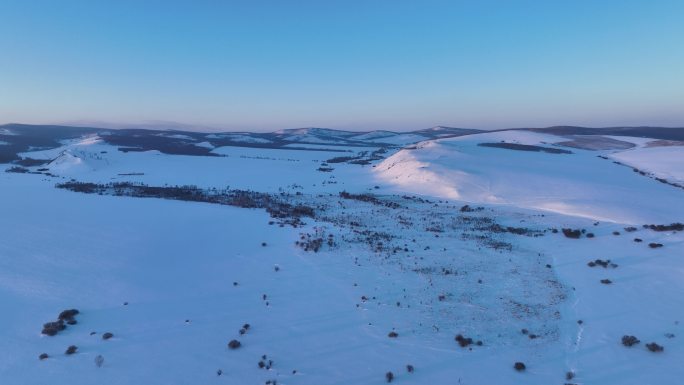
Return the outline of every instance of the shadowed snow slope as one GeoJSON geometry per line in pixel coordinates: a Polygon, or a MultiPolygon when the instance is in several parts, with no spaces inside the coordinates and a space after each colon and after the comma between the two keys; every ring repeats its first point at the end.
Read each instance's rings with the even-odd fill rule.
{"type": "MultiPolygon", "coordinates": [[[[557,148],[551,144],[565,140],[558,136],[518,131],[506,131],[424,142],[414,148],[406,148],[388,158],[376,167],[376,177],[395,186],[397,191],[465,200],[472,202],[504,204],[549,211],[601,220],[628,223],[665,222],[682,218],[681,191],[671,186],[663,185],[635,173],[630,168],[621,166],[598,157],[602,152],[572,149],[573,154],[555,154],[478,146],[482,143],[512,143],[557,148]]],[[[661,163],[673,172],[684,157],[684,147],[669,147],[667,157],[670,161],[661,163]]],[[[615,155],[616,159],[624,154],[637,154],[629,150],[615,155]]]]}

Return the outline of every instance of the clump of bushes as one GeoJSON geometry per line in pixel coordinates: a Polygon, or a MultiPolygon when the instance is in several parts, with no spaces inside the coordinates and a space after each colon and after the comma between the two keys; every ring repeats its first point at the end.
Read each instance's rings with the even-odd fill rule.
{"type": "Polygon", "coordinates": [[[655,248],[659,248],[663,247],[663,244],[659,243],[649,243],[648,247],[655,249],[655,248]]]}
{"type": "Polygon", "coordinates": [[[414,366],[410,364],[406,365],[407,372],[409,373],[413,373],[414,371],[414,366]]]}
{"type": "Polygon", "coordinates": [[[480,341],[474,342],[472,338],[466,337],[460,334],[459,334],[455,336],[455,341],[462,347],[466,347],[472,344],[479,345],[477,346],[482,346],[482,341],[480,341]]]}
{"type": "Polygon", "coordinates": [[[586,264],[590,267],[600,266],[604,268],[606,268],[610,267],[615,268],[619,266],[615,263],[611,263],[611,260],[605,260],[597,259],[589,262],[586,264]]]}
{"type": "Polygon", "coordinates": [[[603,284],[612,284],[612,281],[609,279],[601,279],[600,283],[601,282],[603,284]]]}
{"type": "Polygon", "coordinates": [[[264,369],[269,370],[271,369],[273,365],[273,361],[269,359],[268,361],[266,355],[262,355],[261,359],[257,364],[260,369],[264,369]]]}
{"type": "Polygon", "coordinates": [[[562,232],[565,236],[565,237],[573,239],[578,239],[580,238],[582,233],[581,230],[576,229],[564,228],[563,227],[562,232]]]}
{"type": "Polygon", "coordinates": [[[684,223],[673,223],[669,225],[653,225],[655,224],[648,225],[644,225],[645,228],[648,228],[654,231],[660,231],[658,232],[667,231],[683,231],[684,229],[684,223]]]}
{"type": "Polygon", "coordinates": [[[113,334],[111,332],[107,332],[103,334],[102,337],[103,340],[107,340],[113,337],[113,334]]]}
{"type": "Polygon", "coordinates": [[[228,343],[228,347],[233,350],[237,349],[241,347],[241,343],[237,340],[233,339],[228,343]]]}
{"type": "Polygon", "coordinates": [[[39,359],[41,360],[45,360],[45,359],[49,358],[49,355],[47,353],[43,353],[39,355],[39,359]]]}
{"type": "Polygon", "coordinates": [[[71,325],[75,325],[77,322],[74,317],[80,313],[77,309],[69,309],[61,312],[58,316],[58,321],[50,322],[43,324],[42,334],[50,336],[54,336],[66,328],[65,323],[71,325]]]}
{"type": "Polygon", "coordinates": [[[388,335],[389,338],[396,338],[398,337],[398,333],[394,331],[391,331],[388,335]]]}
{"type": "Polygon", "coordinates": [[[517,371],[522,371],[526,370],[526,365],[522,362],[515,362],[514,365],[514,369],[517,371]]]}
{"type": "Polygon", "coordinates": [[[74,345],[70,345],[65,352],[66,355],[71,355],[76,353],[78,348],[74,345]]]}
{"type": "Polygon", "coordinates": [[[50,336],[54,336],[66,328],[66,326],[63,321],[56,321],[54,322],[50,322],[43,324],[43,328],[41,332],[42,334],[50,336]]]}
{"type": "Polygon", "coordinates": [[[630,335],[624,335],[621,340],[622,344],[627,347],[631,347],[636,344],[640,343],[640,341],[637,337],[630,335]]]}

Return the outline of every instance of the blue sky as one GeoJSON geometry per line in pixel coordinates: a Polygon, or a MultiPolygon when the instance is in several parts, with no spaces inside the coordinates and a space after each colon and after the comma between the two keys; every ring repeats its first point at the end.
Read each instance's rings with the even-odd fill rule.
{"type": "Polygon", "coordinates": [[[167,1],[62,1],[0,0],[0,122],[52,123],[77,122],[135,123],[149,121],[170,121],[230,130],[261,130],[313,126],[349,129],[416,129],[439,125],[480,128],[493,128],[571,124],[597,126],[630,125],[684,126],[684,1],[577,0],[367,1],[167,1]]]}

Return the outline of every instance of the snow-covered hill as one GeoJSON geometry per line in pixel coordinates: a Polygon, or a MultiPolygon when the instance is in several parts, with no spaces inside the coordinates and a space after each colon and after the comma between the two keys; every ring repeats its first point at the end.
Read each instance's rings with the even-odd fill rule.
{"type": "Polygon", "coordinates": [[[683,375],[684,243],[681,174],[684,147],[672,139],[598,135],[581,131],[552,133],[523,130],[469,133],[443,128],[400,134],[391,132],[343,133],[319,129],[288,130],[272,134],[232,133],[221,134],[96,130],[64,131],[49,137],[36,130],[30,137],[11,127],[14,138],[1,136],[18,160],[0,165],[0,302],[5,310],[0,320],[0,384],[275,384],[383,384],[391,371],[394,384],[678,384],[683,375]],[[53,336],[40,334],[44,323],[55,321],[62,310],[77,308],[76,322],[53,336]],[[626,348],[622,336],[635,336],[641,343],[626,348]],[[665,350],[651,353],[646,345],[653,342],[665,350]],[[241,342],[236,350],[227,346],[232,339],[241,342]],[[514,370],[515,362],[525,363],[525,371],[514,370]],[[77,347],[75,354],[64,354],[71,344],[77,347]]]}

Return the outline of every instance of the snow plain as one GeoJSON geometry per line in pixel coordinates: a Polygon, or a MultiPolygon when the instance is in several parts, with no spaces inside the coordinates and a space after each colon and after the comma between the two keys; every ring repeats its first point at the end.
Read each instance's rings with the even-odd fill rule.
{"type": "MultiPolygon", "coordinates": [[[[155,151],[123,153],[93,137],[67,143],[58,149],[30,152],[31,158],[53,160],[45,167],[51,175],[0,172],[0,301],[6,310],[0,320],[0,382],[10,384],[263,384],[274,379],[280,384],[381,384],[390,370],[399,384],[678,384],[684,373],[684,330],[684,233],[642,229],[641,224],[683,222],[682,190],[655,181],[597,155],[623,160],[637,150],[591,151],[572,149],[573,154],[554,154],[482,147],[477,143],[504,142],[552,147],[565,138],[527,132],[509,131],[422,142],[399,151],[372,165],[332,164],[333,172],[317,171],[326,159],[344,155],[338,152],[224,147],[212,150],[218,157],[165,155],[155,151]],[[323,214],[302,228],[278,227],[264,211],[203,203],[81,194],[54,188],[54,184],[71,179],[101,183],[131,180],[157,186],[192,184],[205,188],[239,188],[267,192],[301,193],[297,199],[321,206],[323,214]],[[79,308],[78,322],[53,338],[39,334],[41,325],[71,307],[79,308]],[[295,244],[302,234],[332,234],[336,245],[308,253],[295,244]],[[373,193],[393,207],[340,198],[339,191],[373,193]],[[595,238],[568,239],[551,228],[585,228],[595,238]],[[460,348],[453,338],[457,333],[483,341],[482,347],[460,348]],[[528,229],[537,236],[492,231],[491,223],[528,229]],[[643,341],[632,349],[621,346],[620,337],[634,334],[643,341]],[[586,263],[598,258],[612,260],[618,268],[588,267],[586,263]],[[367,242],[367,234],[387,235],[381,250],[367,242]],[[643,344],[654,341],[666,347],[663,353],[650,353],[643,344]],[[274,363],[268,371],[257,366],[263,354],[274,363]],[[244,346],[232,351],[225,344],[236,337],[244,346]],[[79,346],[78,354],[67,356],[62,353],[71,344],[79,346]],[[512,370],[515,361],[526,362],[526,372],[512,370]],[[466,204],[483,208],[464,213],[459,209],[466,204]],[[101,369],[93,363],[98,354],[106,359],[101,369]],[[245,336],[237,333],[245,322],[251,325],[245,336]],[[113,332],[114,338],[103,341],[103,332],[113,332]],[[648,248],[650,242],[663,243],[663,248],[648,248]],[[50,358],[37,360],[44,351],[50,358]]],[[[674,175],[681,170],[662,160],[652,167],[650,155],[644,153],[628,160],[662,175],[674,175]]],[[[668,147],[675,159],[683,160],[682,147],[668,147]]]]}

